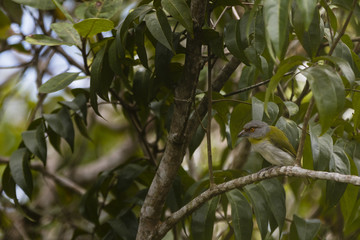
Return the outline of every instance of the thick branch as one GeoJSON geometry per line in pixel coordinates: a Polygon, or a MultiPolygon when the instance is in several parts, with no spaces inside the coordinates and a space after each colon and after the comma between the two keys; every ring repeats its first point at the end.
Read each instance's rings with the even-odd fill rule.
{"type": "Polygon", "coordinates": [[[263,180],[280,176],[287,176],[307,178],[317,179],[324,180],[330,180],[338,182],[354,184],[355,185],[360,185],[360,177],[352,175],[346,175],[333,172],[316,171],[304,169],[300,167],[296,166],[283,166],[281,167],[276,167],[232,180],[215,186],[199,195],[172,215],[158,227],[155,238],[160,239],[176,224],[186,216],[193,212],[203,204],[207,201],[216,196],[236,188],[244,187],[245,186],[263,180]]]}
{"type": "Polygon", "coordinates": [[[182,79],[179,83],[175,90],[175,98],[174,111],[164,154],[162,158],[155,176],[150,187],[141,210],[139,228],[138,227],[137,240],[151,239],[151,236],[160,219],[164,204],[169,191],[176,176],[184,156],[186,147],[188,146],[189,139],[186,134],[188,126],[191,109],[193,104],[192,100],[195,92],[201,67],[202,58],[201,49],[202,44],[201,39],[201,31],[205,16],[206,1],[202,0],[193,0],[191,3],[191,10],[194,26],[194,38],[189,35],[187,39],[185,64],[184,67],[184,74],[182,79]]]}

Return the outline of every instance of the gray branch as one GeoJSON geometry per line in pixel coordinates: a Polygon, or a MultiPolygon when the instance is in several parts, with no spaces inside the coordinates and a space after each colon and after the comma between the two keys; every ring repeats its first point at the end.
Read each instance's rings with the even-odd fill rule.
{"type": "Polygon", "coordinates": [[[360,176],[346,175],[339,173],[309,170],[296,166],[283,166],[281,167],[276,167],[232,180],[215,186],[202,193],[169,217],[162,223],[158,226],[157,231],[154,231],[155,236],[152,236],[153,239],[160,239],[176,224],[182,219],[193,212],[207,201],[216,196],[233,189],[242,187],[263,180],[280,176],[287,176],[307,178],[326,180],[330,180],[338,182],[347,183],[360,186],[360,176]]]}

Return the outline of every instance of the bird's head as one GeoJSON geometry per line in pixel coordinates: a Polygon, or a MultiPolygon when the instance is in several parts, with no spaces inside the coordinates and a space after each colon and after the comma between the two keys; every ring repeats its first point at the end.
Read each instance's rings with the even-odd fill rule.
{"type": "Polygon", "coordinates": [[[253,120],[244,125],[244,126],[243,130],[239,133],[238,137],[247,137],[257,139],[261,139],[265,137],[266,137],[270,130],[270,128],[268,124],[259,120],[253,120]]]}

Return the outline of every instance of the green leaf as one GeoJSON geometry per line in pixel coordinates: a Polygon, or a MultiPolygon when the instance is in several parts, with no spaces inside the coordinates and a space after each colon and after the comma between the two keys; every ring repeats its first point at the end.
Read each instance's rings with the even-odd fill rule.
{"type": "Polygon", "coordinates": [[[99,1],[91,1],[85,12],[85,18],[102,18],[109,19],[117,16],[113,16],[120,11],[123,6],[121,0],[103,0],[99,1]]]}
{"type": "Polygon", "coordinates": [[[32,130],[26,131],[22,133],[22,137],[25,145],[27,149],[35,155],[43,162],[44,166],[46,165],[47,149],[45,134],[44,124],[40,124],[35,130],[32,130]]]}
{"type": "Polygon", "coordinates": [[[9,165],[7,165],[2,175],[1,183],[4,191],[9,198],[14,199],[16,198],[16,184],[12,176],[11,177],[11,173],[9,165]]]}
{"type": "Polygon", "coordinates": [[[156,13],[150,13],[145,16],[145,19],[146,25],[153,37],[159,42],[171,51],[174,52],[173,46],[172,43],[172,34],[171,29],[166,16],[164,12],[160,9],[156,9],[156,13]]]}
{"type": "Polygon", "coordinates": [[[263,117],[264,109],[264,103],[260,100],[255,97],[252,97],[251,102],[252,100],[252,120],[258,120],[262,121],[263,117]]]}
{"type": "Polygon", "coordinates": [[[289,101],[285,101],[283,102],[286,107],[290,117],[296,115],[299,111],[299,107],[296,103],[289,101]]]}
{"type": "Polygon", "coordinates": [[[246,104],[238,104],[233,110],[231,114],[230,121],[230,129],[232,145],[234,147],[237,141],[238,135],[246,123],[251,120],[251,106],[246,104]]]}
{"type": "Polygon", "coordinates": [[[118,40],[117,45],[124,45],[126,34],[130,26],[133,21],[141,16],[146,14],[153,9],[152,6],[148,5],[142,5],[136,8],[128,14],[122,23],[118,32],[117,39],[118,40]]]}
{"type": "Polygon", "coordinates": [[[46,35],[38,34],[33,34],[35,35],[30,35],[25,37],[25,41],[31,44],[38,45],[55,46],[62,45],[66,45],[70,46],[74,44],[70,43],[55,39],[46,35]]]}
{"type": "Polygon", "coordinates": [[[316,56],[319,47],[323,38],[324,34],[324,24],[319,14],[318,10],[314,11],[314,15],[309,28],[306,31],[306,25],[305,21],[304,16],[298,9],[295,9],[293,16],[293,23],[295,32],[299,40],[306,51],[310,57],[316,56]]]}
{"type": "Polygon", "coordinates": [[[19,4],[27,5],[28,6],[42,10],[52,10],[56,8],[56,7],[52,1],[53,0],[11,0],[19,4]]]}
{"type": "Polygon", "coordinates": [[[268,231],[269,213],[269,207],[267,204],[266,198],[264,194],[262,189],[256,184],[253,184],[245,186],[245,191],[249,197],[253,206],[255,213],[257,224],[261,234],[261,239],[265,239],[266,236],[268,231]]]}
{"type": "MultiPolygon", "coordinates": [[[[350,174],[350,163],[348,158],[346,154],[343,149],[338,146],[335,145],[333,148],[333,152],[330,159],[329,169],[331,172],[335,172],[343,174],[350,174]]],[[[327,181],[326,188],[326,197],[329,207],[335,206],[337,204],[344,193],[346,189],[347,185],[346,183],[341,183],[333,181],[327,181]]]]}
{"type": "Polygon", "coordinates": [[[314,170],[323,171],[325,171],[329,169],[329,165],[331,154],[332,156],[333,148],[333,141],[330,135],[327,133],[321,135],[321,126],[317,124],[316,126],[315,123],[311,121],[309,124],[310,135],[311,143],[312,154],[314,163],[314,170]]]}
{"type": "Polygon", "coordinates": [[[345,102],[345,93],[344,86],[342,80],[338,74],[334,70],[327,66],[323,65],[318,65],[309,68],[301,72],[307,79],[310,84],[315,101],[320,117],[320,123],[322,127],[322,134],[328,130],[332,123],[335,119],[340,113],[343,109],[345,102]]]}
{"type": "Polygon", "coordinates": [[[269,49],[270,53],[273,47],[276,56],[281,60],[285,55],[289,39],[289,10],[291,1],[285,0],[268,0],[264,2],[263,10],[266,35],[269,49]]]}
{"type": "Polygon", "coordinates": [[[77,95],[76,96],[71,102],[69,101],[64,101],[58,102],[61,104],[75,111],[76,115],[78,115],[83,119],[84,123],[86,123],[87,117],[87,102],[88,100],[86,96],[82,93],[81,93],[77,95]]]}
{"type": "Polygon", "coordinates": [[[272,76],[270,80],[269,84],[266,90],[265,100],[264,102],[265,112],[267,112],[267,107],[271,94],[272,96],[279,83],[283,78],[286,73],[295,67],[302,64],[302,63],[308,59],[302,56],[296,55],[297,56],[292,56],[281,62],[281,63],[275,75],[272,76]]]}
{"type": "Polygon", "coordinates": [[[8,37],[10,28],[11,21],[10,20],[1,9],[0,12],[0,39],[6,39],[8,37]]]}
{"type": "Polygon", "coordinates": [[[217,206],[219,202],[220,196],[217,196],[204,204],[192,214],[191,227],[191,229],[192,235],[194,239],[205,240],[210,240],[212,239],[215,216],[215,213],[217,206]]]}
{"type": "Polygon", "coordinates": [[[52,1],[56,6],[64,15],[73,25],[75,22],[72,17],[67,10],[63,8],[62,4],[57,1],[59,0],[52,0],[52,1]]]}
{"type": "Polygon", "coordinates": [[[227,192],[226,195],[231,205],[231,210],[232,224],[234,231],[236,240],[242,240],[251,239],[252,233],[253,228],[252,213],[251,207],[247,200],[243,195],[240,190],[234,188],[234,190],[227,192]]]}
{"type": "Polygon", "coordinates": [[[78,77],[79,73],[72,73],[66,72],[55,76],[48,80],[47,82],[40,86],[39,91],[41,93],[48,93],[55,92],[61,90],[66,87],[71,83],[78,77]]]}
{"type": "Polygon", "coordinates": [[[244,51],[244,47],[241,43],[240,22],[239,20],[230,20],[226,25],[224,31],[224,39],[226,46],[230,52],[232,54],[243,62],[248,65],[249,63],[244,51]]]}
{"type": "Polygon", "coordinates": [[[13,152],[12,154],[9,161],[9,165],[11,174],[15,182],[25,193],[30,199],[32,194],[33,188],[33,181],[31,172],[29,164],[30,157],[29,153],[26,148],[20,148],[13,152]]]}
{"type": "Polygon", "coordinates": [[[287,119],[281,116],[278,120],[275,126],[284,132],[287,137],[294,148],[295,149],[297,149],[300,137],[299,129],[296,123],[296,122],[293,121],[289,119],[287,119]]]}
{"type": "Polygon", "coordinates": [[[308,31],[311,23],[313,19],[315,10],[317,10],[316,5],[317,5],[317,1],[311,0],[296,0],[296,4],[297,4],[300,15],[303,17],[304,25],[304,30],[307,31],[308,31]]]}
{"type": "Polygon", "coordinates": [[[99,33],[109,31],[113,29],[115,24],[111,21],[107,19],[97,18],[90,18],[82,21],[73,25],[74,27],[82,37],[86,38],[91,37],[99,33]]]}
{"type": "Polygon", "coordinates": [[[57,113],[49,114],[44,114],[43,116],[46,121],[51,129],[57,134],[63,138],[67,141],[72,151],[74,150],[74,130],[72,121],[70,115],[68,111],[65,107],[62,107],[57,113]]]}
{"type": "Polygon", "coordinates": [[[298,215],[293,215],[293,220],[290,229],[290,238],[288,239],[295,239],[304,240],[315,239],[317,234],[320,229],[321,224],[320,220],[316,219],[303,219],[297,216],[298,215]]]}
{"type": "Polygon", "coordinates": [[[276,179],[270,179],[262,181],[259,185],[260,186],[261,186],[265,196],[266,196],[266,200],[269,207],[275,219],[281,233],[284,223],[286,214],[285,197],[285,192],[283,187],[280,182],[276,179]]]}
{"type": "Polygon", "coordinates": [[[148,69],[149,68],[148,63],[148,59],[144,41],[145,35],[145,25],[143,24],[141,24],[137,26],[135,30],[135,43],[137,47],[137,54],[143,66],[148,69]]]}
{"type": "Polygon", "coordinates": [[[326,1],[322,0],[320,2],[320,3],[322,7],[324,7],[327,13],[327,16],[330,20],[330,24],[333,29],[333,32],[337,32],[337,19],[334,13],[327,3],[326,1]]]}
{"type": "MultiPolygon", "coordinates": [[[[360,92],[354,92],[352,98],[352,104],[354,111],[353,117],[354,125],[354,131],[356,132],[360,125],[360,92]]],[[[360,86],[359,85],[356,89],[356,90],[360,90],[360,86]]]]}
{"type": "Polygon", "coordinates": [[[149,96],[150,84],[151,84],[150,80],[151,76],[151,72],[145,69],[140,69],[135,73],[133,81],[133,89],[134,97],[138,104],[141,105],[148,107],[147,106],[149,102],[149,96]]]}
{"type": "Polygon", "coordinates": [[[322,56],[314,59],[314,61],[324,60],[329,61],[337,65],[341,70],[343,74],[350,84],[351,86],[354,84],[355,80],[355,75],[353,70],[351,66],[348,61],[345,60],[345,59],[334,56],[322,56]]]}
{"type": "Polygon", "coordinates": [[[162,0],[161,3],[165,10],[181,24],[182,24],[187,31],[193,36],[193,25],[190,8],[188,6],[185,0],[162,0]]]}
{"type": "Polygon", "coordinates": [[[78,33],[71,23],[65,22],[59,22],[55,23],[52,23],[51,25],[51,29],[54,30],[59,37],[60,38],[64,41],[80,47],[82,44],[80,37],[78,33]]]}
{"type": "Polygon", "coordinates": [[[91,104],[96,113],[99,114],[97,108],[97,95],[103,99],[108,101],[108,93],[109,89],[114,77],[114,73],[111,69],[109,62],[108,49],[107,44],[97,53],[94,59],[91,67],[90,90],[90,96],[91,104]]]}
{"type": "Polygon", "coordinates": [[[18,4],[11,0],[4,0],[1,2],[2,8],[6,13],[6,14],[10,20],[21,25],[23,13],[22,9],[20,4],[18,4]]]}

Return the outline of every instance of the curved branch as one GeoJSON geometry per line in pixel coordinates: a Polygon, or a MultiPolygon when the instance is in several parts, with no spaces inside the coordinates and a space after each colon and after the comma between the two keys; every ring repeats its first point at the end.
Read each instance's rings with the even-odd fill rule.
{"type": "Polygon", "coordinates": [[[207,201],[216,196],[236,188],[239,188],[263,180],[280,176],[287,176],[307,178],[325,180],[329,180],[356,185],[360,185],[360,176],[348,175],[332,172],[317,171],[305,169],[297,166],[283,166],[279,167],[277,166],[266,170],[262,171],[242,177],[220,184],[214,186],[201,194],[192,200],[160,224],[155,232],[156,236],[153,236],[153,239],[160,239],[176,224],[186,216],[193,212],[207,201]]]}

